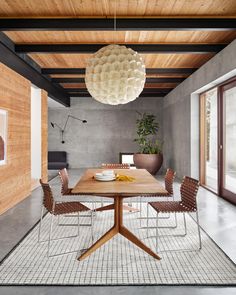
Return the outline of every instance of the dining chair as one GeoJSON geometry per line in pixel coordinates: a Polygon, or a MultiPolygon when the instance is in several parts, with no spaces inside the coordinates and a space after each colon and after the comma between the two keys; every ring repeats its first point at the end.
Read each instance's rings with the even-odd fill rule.
{"type": "MultiPolygon", "coordinates": [[[[149,218],[150,219],[155,219],[155,217],[148,217],[147,215],[145,216],[142,215],[142,208],[143,198],[148,197],[148,198],[155,197],[153,198],[163,197],[167,199],[165,200],[169,200],[171,197],[174,201],[174,193],[173,186],[174,180],[176,176],[176,172],[170,168],[169,167],[166,171],[165,177],[164,179],[165,185],[165,189],[168,193],[167,195],[165,194],[161,194],[150,196],[141,196],[139,200],[140,200],[140,216],[139,218],[140,220],[149,218]]],[[[166,219],[170,218],[170,214],[168,214],[168,216],[159,217],[159,219],[166,219]]],[[[173,228],[177,227],[177,219],[175,214],[175,226],[169,226],[173,228]]],[[[140,227],[141,225],[141,220],[140,222],[140,227]]],[[[141,228],[145,228],[147,227],[143,227],[141,228]]]]}
{"type": "MultiPolygon", "coordinates": [[[[201,236],[199,221],[197,202],[197,195],[199,187],[199,181],[187,176],[186,175],[183,179],[180,189],[181,199],[180,201],[153,202],[147,203],[155,210],[156,214],[156,247],[158,251],[159,228],[158,223],[160,213],[183,213],[184,229],[184,235],[172,235],[175,236],[186,236],[187,232],[186,216],[184,215],[187,213],[195,213],[196,215],[197,228],[198,232],[199,245],[199,249],[203,248],[202,247],[201,236]]],[[[149,229],[147,223],[147,237],[149,229]]],[[[147,214],[149,214],[148,211],[149,211],[147,208],[147,214]]],[[[188,249],[180,249],[183,250],[190,250],[188,249]]],[[[176,251],[175,249],[171,251],[176,251]]]]}
{"type": "Polygon", "coordinates": [[[69,188],[69,178],[68,173],[66,168],[62,168],[64,169],[61,169],[58,173],[60,177],[61,183],[61,191],[62,195],[75,195],[72,192],[72,188],[69,188]]]}
{"type": "Polygon", "coordinates": [[[42,204],[40,221],[38,235],[38,242],[48,242],[47,251],[47,256],[50,257],[55,256],[72,253],[72,252],[61,253],[54,255],[50,255],[50,251],[51,241],[52,241],[75,237],[79,235],[80,221],[80,212],[90,212],[91,220],[91,227],[92,241],[93,239],[93,210],[84,205],[75,198],[54,197],[50,185],[47,183],[43,183],[40,178],[40,182],[43,192],[43,199],[42,204]],[[77,213],[78,222],[77,235],[64,237],[62,238],[58,238],[52,239],[53,225],[53,217],[62,215],[71,213],[77,213]],[[41,234],[42,222],[45,208],[51,215],[50,226],[49,236],[48,240],[41,240],[41,234]]]}
{"type": "MultiPolygon", "coordinates": [[[[62,196],[75,196],[76,194],[72,192],[73,188],[70,188],[69,185],[69,179],[68,172],[66,168],[62,168],[58,173],[61,181],[61,192],[62,196]]],[[[66,217],[75,217],[75,215],[66,215],[66,217]]],[[[81,226],[88,226],[91,224],[81,224],[81,226]]],[[[81,215],[81,217],[86,217],[89,215],[83,214],[85,215],[81,215]]],[[[93,201],[92,207],[95,208],[94,203],[93,201]]],[[[94,214],[96,212],[94,209],[94,214]]]]}

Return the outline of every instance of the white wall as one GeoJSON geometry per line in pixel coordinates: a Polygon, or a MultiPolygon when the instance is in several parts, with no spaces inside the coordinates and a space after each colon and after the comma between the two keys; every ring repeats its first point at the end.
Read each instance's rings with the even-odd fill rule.
{"type": "Polygon", "coordinates": [[[68,155],[69,168],[92,167],[97,167],[104,163],[119,163],[119,152],[138,152],[137,144],[133,139],[137,137],[136,132],[136,119],[139,117],[136,111],[151,113],[157,116],[157,120],[160,125],[160,129],[158,133],[160,140],[162,140],[162,110],[163,98],[138,98],[134,101],[124,105],[113,106],[100,103],[92,98],[71,98],[71,108],[58,108],[49,110],[48,143],[48,147],[50,151],[66,151],[68,155]],[[68,113],[76,117],[88,120],[87,124],[83,124],[77,120],[69,119],[67,127],[64,135],[65,143],[61,143],[59,128],[52,128],[50,122],[57,123],[60,127],[64,126],[68,113]]]}
{"type": "Polygon", "coordinates": [[[235,56],[236,50],[236,40],[235,40],[226,47],[179,85],[164,98],[163,107],[163,126],[164,148],[164,166],[174,168],[177,172],[177,174],[180,178],[185,175],[191,175],[197,179],[199,176],[199,94],[220,83],[236,75],[236,60],[235,56]]]}
{"type": "Polygon", "coordinates": [[[41,89],[38,88],[33,85],[31,87],[31,178],[33,179],[37,179],[41,178],[41,89]]]}

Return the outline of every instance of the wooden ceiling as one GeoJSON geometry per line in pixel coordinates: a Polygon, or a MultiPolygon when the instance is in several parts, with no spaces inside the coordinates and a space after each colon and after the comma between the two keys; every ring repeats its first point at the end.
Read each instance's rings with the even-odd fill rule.
{"type": "Polygon", "coordinates": [[[89,16],[96,17],[114,17],[115,10],[117,16],[130,16],[135,17],[140,16],[144,17],[169,16],[181,17],[182,16],[190,17],[203,16],[216,16],[220,17],[225,16],[231,16],[235,17],[236,11],[235,0],[115,0],[44,0],[1,0],[0,17],[85,17],[89,16]]]}
{"type": "MultiPolygon", "coordinates": [[[[225,46],[236,38],[236,0],[116,0],[11,0],[1,0],[0,11],[0,28],[13,45],[15,53],[36,68],[53,86],[62,91],[65,96],[77,95],[86,96],[86,87],[84,81],[74,82],[58,82],[57,78],[84,78],[84,70],[92,53],[85,50],[77,50],[78,46],[88,44],[126,44],[131,47],[137,44],[144,50],[139,51],[143,58],[147,69],[147,78],[167,78],[160,83],[153,79],[147,81],[143,94],[151,95],[163,96],[179,84],[185,78],[210,59],[225,46]],[[113,20],[115,14],[117,19],[117,30],[113,31],[113,20]],[[158,45],[154,49],[150,47],[150,53],[144,45],[158,45]],[[168,45],[162,50],[157,49],[162,45],[168,45]],[[170,78],[177,78],[178,82],[173,82],[170,78]],[[163,25],[154,22],[163,20],[163,25]],[[55,72],[47,72],[48,68],[55,72]],[[70,47],[77,46],[72,51],[70,47]],[[41,46],[49,45],[46,49],[41,46]],[[180,47],[186,45],[191,47],[180,47]],[[228,20],[232,21],[227,24],[228,20]]],[[[5,39],[0,42],[9,42],[5,39]]]]}

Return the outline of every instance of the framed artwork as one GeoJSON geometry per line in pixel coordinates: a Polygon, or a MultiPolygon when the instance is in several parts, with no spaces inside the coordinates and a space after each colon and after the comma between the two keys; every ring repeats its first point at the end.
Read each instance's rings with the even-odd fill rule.
{"type": "Polygon", "coordinates": [[[7,152],[6,153],[7,147],[7,111],[5,110],[0,109],[0,165],[2,165],[6,164],[6,160],[7,152]]]}

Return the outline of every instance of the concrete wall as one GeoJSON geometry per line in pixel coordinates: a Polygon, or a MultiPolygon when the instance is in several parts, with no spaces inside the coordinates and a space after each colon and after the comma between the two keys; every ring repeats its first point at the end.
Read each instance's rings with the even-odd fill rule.
{"type": "Polygon", "coordinates": [[[118,163],[119,159],[119,152],[134,152],[138,151],[137,145],[133,141],[136,135],[136,128],[135,124],[138,117],[136,111],[155,114],[160,125],[159,137],[162,139],[162,112],[163,98],[139,98],[135,101],[125,105],[115,106],[111,106],[99,103],[91,98],[71,98],[71,108],[57,108],[49,109],[49,133],[48,150],[65,150],[68,154],[69,164],[71,168],[88,167],[92,167],[97,166],[104,162],[118,163]],[[87,120],[88,124],[83,124],[78,121],[71,119],[68,123],[68,128],[65,134],[65,144],[61,144],[59,130],[51,127],[50,122],[54,122],[63,127],[68,114],[87,120]]]}
{"type": "Polygon", "coordinates": [[[198,178],[199,154],[198,146],[199,142],[199,126],[197,121],[199,117],[198,102],[198,95],[195,93],[200,93],[217,84],[235,75],[236,63],[236,40],[235,40],[205,64],[177,87],[165,97],[163,105],[163,128],[164,150],[164,166],[174,168],[177,172],[178,176],[181,177],[187,174],[198,178]]]}

